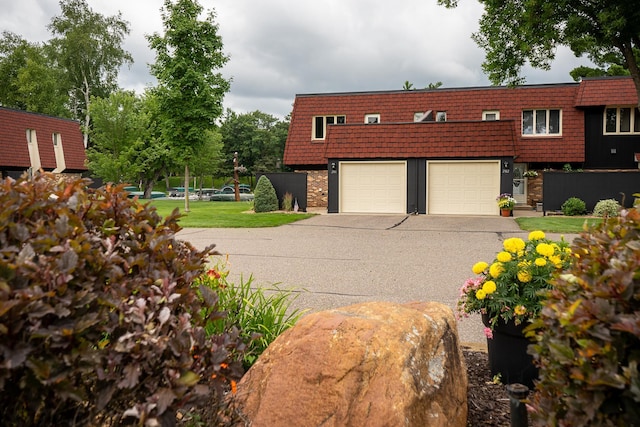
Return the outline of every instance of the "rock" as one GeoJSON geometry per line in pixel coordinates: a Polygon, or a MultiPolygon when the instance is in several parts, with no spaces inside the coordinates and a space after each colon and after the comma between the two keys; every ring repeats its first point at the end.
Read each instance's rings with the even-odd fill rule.
{"type": "Polygon", "coordinates": [[[439,303],[412,303],[403,305],[383,302],[370,302],[307,315],[273,342],[238,384],[236,402],[253,427],[308,426],[369,426],[466,426],[467,408],[467,379],[463,356],[458,344],[456,323],[451,309],[439,303]]]}

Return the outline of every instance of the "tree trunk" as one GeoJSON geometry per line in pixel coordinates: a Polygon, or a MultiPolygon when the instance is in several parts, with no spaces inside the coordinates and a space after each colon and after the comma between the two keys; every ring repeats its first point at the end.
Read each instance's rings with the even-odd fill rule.
{"type": "Polygon", "coordinates": [[[184,188],[185,200],[185,212],[190,212],[189,205],[189,169],[188,164],[185,164],[184,188]]]}
{"type": "Polygon", "coordinates": [[[624,56],[627,67],[634,82],[638,99],[639,105],[640,107],[640,69],[636,60],[633,49],[633,45],[631,41],[627,42],[623,42],[620,48],[624,56]]]}
{"type": "Polygon", "coordinates": [[[86,76],[83,75],[83,80],[84,88],[83,92],[85,99],[85,121],[83,129],[83,140],[85,149],[89,148],[88,147],[88,138],[90,123],[90,109],[89,111],[90,103],[90,88],[86,76]]]}

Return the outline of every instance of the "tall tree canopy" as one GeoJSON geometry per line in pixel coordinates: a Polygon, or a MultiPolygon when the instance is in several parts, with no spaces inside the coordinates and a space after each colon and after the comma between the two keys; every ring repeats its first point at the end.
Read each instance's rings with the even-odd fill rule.
{"type": "Polygon", "coordinates": [[[106,17],[90,9],[85,0],[60,0],[61,15],[53,18],[48,28],[55,37],[49,43],[55,50],[58,62],[65,70],[70,89],[70,106],[74,116],[80,120],[84,126],[85,148],[88,141],[88,131],[90,127],[90,103],[92,95],[104,98],[117,88],[117,76],[121,65],[133,62],[131,55],[122,48],[123,39],[129,32],[129,24],[122,19],[121,13],[115,16],[106,17]]]}
{"type": "Polygon", "coordinates": [[[0,105],[11,108],[70,118],[70,113],[67,107],[68,101],[68,88],[65,82],[64,70],[57,65],[52,51],[48,45],[42,44],[30,43],[20,36],[10,32],[3,32],[0,38],[0,75],[2,79],[0,86],[0,105]]]}
{"type": "Polygon", "coordinates": [[[240,114],[227,110],[221,127],[221,131],[226,163],[224,165],[227,173],[232,172],[234,152],[238,152],[238,163],[247,168],[249,173],[264,172],[271,172],[282,170],[282,162],[289,123],[287,120],[281,122],[274,116],[258,111],[240,114]]]}
{"type": "MultiPolygon", "coordinates": [[[[228,57],[222,52],[223,45],[213,11],[208,12],[204,20],[199,20],[203,9],[196,0],[177,0],[174,4],[169,0],[165,0],[161,15],[164,28],[164,35],[154,34],[148,37],[151,48],[156,51],[156,63],[151,65],[151,71],[158,81],[157,94],[163,121],[163,136],[172,147],[172,152],[185,162],[185,183],[189,178],[188,162],[207,141],[210,135],[207,131],[215,128],[215,120],[220,117],[223,111],[222,102],[225,94],[230,88],[230,82],[223,78],[219,70],[228,61],[228,57]]],[[[189,210],[188,190],[185,194],[185,211],[189,210]]]]}
{"type": "Polygon", "coordinates": [[[123,91],[116,91],[106,98],[92,97],[92,107],[93,125],[91,131],[92,146],[87,150],[88,166],[92,173],[107,182],[119,183],[126,182],[135,182],[136,177],[132,175],[132,163],[129,152],[132,145],[142,137],[148,125],[142,110],[142,101],[133,92],[123,91]]]}
{"type": "MultiPolygon", "coordinates": [[[[547,0],[479,0],[486,9],[481,19],[479,32],[473,35],[474,40],[487,52],[483,68],[494,84],[506,83],[517,84],[524,81],[520,74],[521,68],[528,62],[535,68],[549,69],[558,45],[569,46],[576,56],[587,55],[597,66],[606,69],[613,65],[623,66],[629,71],[640,95],[640,70],[638,66],[640,55],[640,10],[637,1],[623,0],[558,0],[551,2],[547,0]]],[[[438,0],[439,4],[449,7],[456,7],[459,0],[438,0]]]]}

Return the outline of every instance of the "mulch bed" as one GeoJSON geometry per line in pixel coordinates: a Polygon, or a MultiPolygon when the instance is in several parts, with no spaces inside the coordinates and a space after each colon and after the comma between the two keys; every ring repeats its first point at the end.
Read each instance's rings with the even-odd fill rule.
{"type": "Polygon", "coordinates": [[[506,390],[505,385],[493,382],[489,369],[487,353],[482,351],[476,351],[468,349],[463,349],[463,353],[466,361],[468,378],[468,406],[467,427],[477,427],[510,426],[510,408],[509,399],[506,390]]]}

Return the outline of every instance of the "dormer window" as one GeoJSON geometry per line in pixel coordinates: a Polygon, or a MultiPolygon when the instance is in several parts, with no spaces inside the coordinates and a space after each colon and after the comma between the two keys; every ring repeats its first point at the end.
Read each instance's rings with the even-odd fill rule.
{"type": "Polygon", "coordinates": [[[430,122],[434,121],[433,115],[433,111],[431,110],[427,110],[429,111],[422,112],[418,112],[414,113],[414,122],[430,122]]]}
{"type": "Polygon", "coordinates": [[[640,133],[640,112],[637,107],[606,107],[604,115],[604,134],[635,134],[640,133]]]}
{"type": "Polygon", "coordinates": [[[380,123],[380,114],[366,114],[364,118],[364,123],[369,124],[375,124],[380,123]]]}
{"type": "Polygon", "coordinates": [[[447,121],[447,115],[446,111],[437,111],[436,113],[436,117],[435,121],[438,122],[443,122],[447,121]]]}
{"type": "Polygon", "coordinates": [[[346,124],[346,116],[342,115],[332,115],[330,116],[315,116],[313,119],[312,140],[324,140],[326,136],[326,126],[333,124],[346,124]]]}
{"type": "Polygon", "coordinates": [[[482,114],[482,120],[485,121],[493,121],[500,120],[500,112],[491,110],[492,111],[483,111],[482,114]]]}

